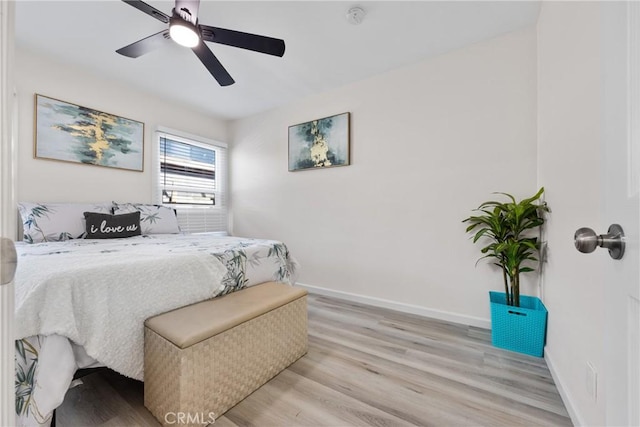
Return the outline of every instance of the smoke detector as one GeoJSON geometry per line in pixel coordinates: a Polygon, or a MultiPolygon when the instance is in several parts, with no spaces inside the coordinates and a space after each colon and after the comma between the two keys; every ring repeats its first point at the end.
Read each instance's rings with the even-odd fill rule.
{"type": "Polygon", "coordinates": [[[349,23],[353,25],[357,25],[361,23],[363,20],[366,13],[365,12],[361,7],[353,7],[348,10],[348,11],[346,15],[346,18],[349,23]]]}

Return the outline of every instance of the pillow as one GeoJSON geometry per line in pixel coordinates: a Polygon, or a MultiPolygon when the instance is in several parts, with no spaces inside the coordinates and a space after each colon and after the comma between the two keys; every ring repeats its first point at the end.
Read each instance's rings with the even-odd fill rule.
{"type": "Polygon", "coordinates": [[[172,208],[160,205],[142,204],[129,203],[121,204],[113,203],[115,215],[122,214],[140,211],[140,222],[143,234],[174,234],[180,232],[176,212],[172,208]]]}
{"type": "Polygon", "coordinates": [[[132,213],[116,215],[92,212],[84,212],[84,216],[86,221],[86,239],[93,239],[126,238],[141,235],[140,218],[140,211],[132,213]]]}
{"type": "Polygon", "coordinates": [[[28,243],[59,241],[71,239],[83,238],[85,234],[85,227],[84,212],[89,211],[107,213],[111,213],[112,203],[83,204],[75,203],[38,203],[22,202],[18,205],[23,227],[23,240],[28,243]]]}

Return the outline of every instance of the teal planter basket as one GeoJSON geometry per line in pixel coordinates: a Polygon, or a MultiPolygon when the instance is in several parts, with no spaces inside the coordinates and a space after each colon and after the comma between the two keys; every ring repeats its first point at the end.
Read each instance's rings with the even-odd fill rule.
{"type": "Polygon", "coordinates": [[[542,358],[546,339],[547,309],[538,297],[520,295],[520,307],[506,305],[506,298],[505,293],[490,291],[490,297],[492,332],[492,344],[497,347],[542,358]]]}

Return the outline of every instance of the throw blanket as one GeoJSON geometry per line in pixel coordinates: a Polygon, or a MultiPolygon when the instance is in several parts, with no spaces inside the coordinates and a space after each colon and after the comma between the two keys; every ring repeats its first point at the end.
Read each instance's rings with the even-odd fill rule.
{"type": "Polygon", "coordinates": [[[39,413],[38,418],[47,417],[48,409],[36,407],[26,389],[37,390],[37,357],[28,357],[38,350],[36,336],[63,336],[82,347],[88,356],[122,374],[139,380],[143,380],[143,325],[145,319],[167,311],[259,283],[272,280],[293,284],[295,265],[284,244],[273,241],[204,235],[153,235],[122,239],[100,240],[79,240],[18,245],[19,262],[16,277],[16,318],[18,345],[16,388],[20,380],[22,398],[16,401],[16,411],[27,414],[32,403],[31,413],[39,413]]]}

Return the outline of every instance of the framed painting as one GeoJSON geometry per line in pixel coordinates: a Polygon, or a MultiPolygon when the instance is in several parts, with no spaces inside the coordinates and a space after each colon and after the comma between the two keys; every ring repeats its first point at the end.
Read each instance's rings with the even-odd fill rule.
{"type": "Polygon", "coordinates": [[[293,171],[350,165],[350,112],[340,114],[290,126],[288,135],[289,165],[289,171],[293,171]]]}
{"type": "Polygon", "coordinates": [[[96,110],[36,94],[35,99],[35,126],[34,135],[35,143],[34,156],[38,158],[124,169],[143,172],[144,123],[96,110]]]}

